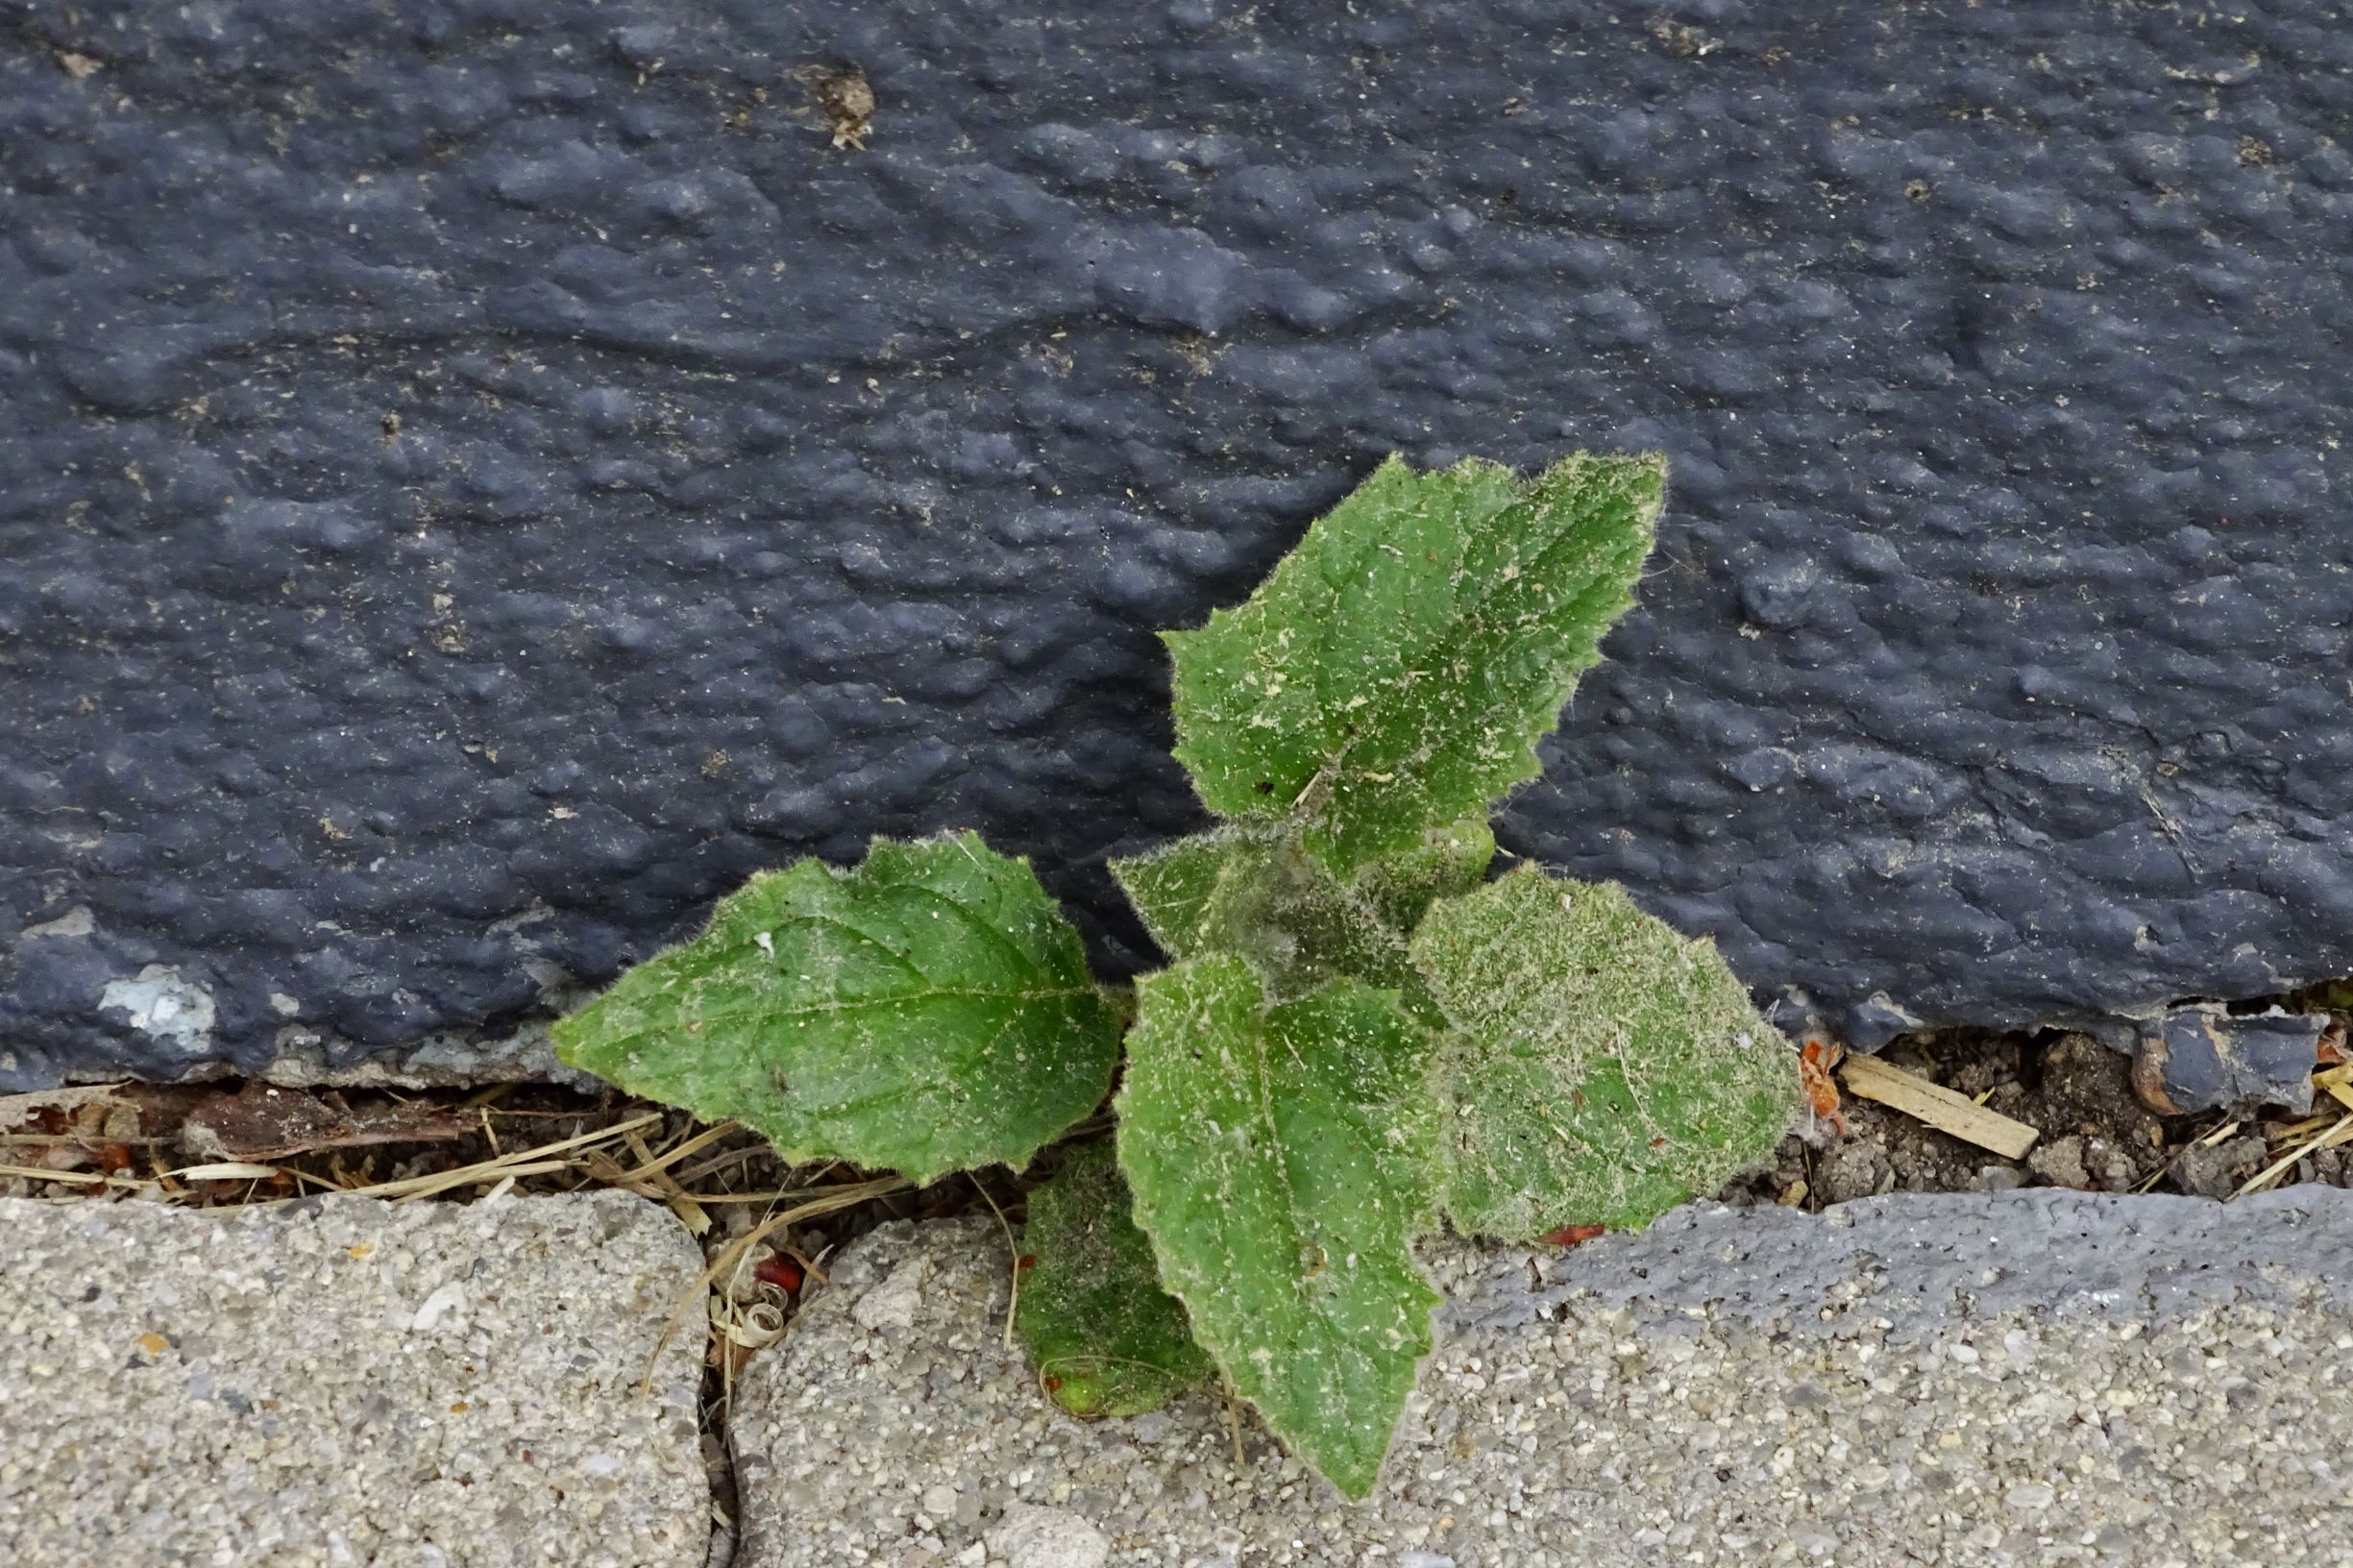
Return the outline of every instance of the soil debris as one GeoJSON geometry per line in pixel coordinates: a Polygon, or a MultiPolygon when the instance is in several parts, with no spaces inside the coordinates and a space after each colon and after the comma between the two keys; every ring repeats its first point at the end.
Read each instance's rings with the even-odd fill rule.
{"type": "Polygon", "coordinates": [[[2183,1150],[2173,1166],[2174,1183],[2182,1192],[2220,1199],[2228,1197],[2264,1164],[2267,1146],[2261,1137],[2244,1133],[2212,1145],[2194,1144],[2183,1150]]]}
{"type": "Polygon", "coordinates": [[[877,104],[873,89],[862,71],[853,66],[831,70],[812,66],[800,73],[810,87],[821,128],[830,131],[831,149],[864,151],[877,104]]]}
{"type": "Polygon", "coordinates": [[[378,1144],[442,1141],[467,1136],[478,1124],[431,1103],[362,1102],[355,1107],[332,1090],[315,1096],[299,1090],[254,1081],[235,1093],[214,1093],[189,1110],[179,1131],[180,1146],[189,1155],[203,1161],[276,1161],[306,1153],[378,1144]]]}
{"type": "MultiPolygon", "coordinates": [[[[2000,1116],[2042,1130],[2042,1139],[2022,1159],[2002,1158],[1853,1091],[1843,1100],[1844,1137],[1821,1116],[1806,1136],[1785,1139],[1770,1170],[1735,1182],[1715,1196],[1729,1203],[1777,1203],[1812,1210],[1895,1191],[1997,1190],[2028,1186],[2117,1192],[2163,1190],[2227,1199],[2291,1154],[2274,1180],[2353,1185],[2353,1131],[2332,1138],[2335,1123],[2353,1101],[2335,1094],[2336,1074],[2345,1072],[2346,1096],[2353,1096],[2353,1072],[2329,1065],[2311,1078],[2311,1088],[2329,1096],[2324,1121],[2247,1102],[2171,1116],[2153,1112],[2135,1092],[2132,1060],[2079,1033],[1953,1031],[1904,1036],[1875,1059],[1885,1066],[1942,1087],[2000,1116]]],[[[2301,1032],[2320,1034],[2317,1064],[2336,1063],[2343,1019],[2325,1016],[2301,1032]]]]}

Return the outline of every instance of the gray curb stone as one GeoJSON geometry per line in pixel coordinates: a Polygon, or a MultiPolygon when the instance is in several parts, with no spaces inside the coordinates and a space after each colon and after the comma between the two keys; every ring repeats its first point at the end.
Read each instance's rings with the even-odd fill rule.
{"type": "Polygon", "coordinates": [[[1326,1564],[1363,1568],[1587,1568],[1622,1564],[2043,1565],[2343,1564],[2353,1558],[2353,1498],[2343,1482],[2353,1445],[2353,1192],[2305,1186],[2235,1203],[2041,1192],[1875,1198],[1818,1215],[1694,1205],[1650,1229],[1557,1254],[1439,1243],[1426,1259],[1450,1298],[1433,1357],[1374,1499],[1351,1507],[1245,1420],[1240,1466],[1221,1406],[1202,1395],[1147,1417],[1085,1424],[1049,1409],[1002,1335],[1008,1260],[993,1221],[889,1226],[846,1251],[786,1341],[738,1383],[732,1427],[744,1501],[745,1568],[847,1563],[1066,1568],[1326,1564]]]}
{"type": "Polygon", "coordinates": [[[667,1212],[624,1193],[403,1206],[342,1197],[205,1213],[144,1203],[0,1201],[0,1563],[29,1567],[506,1568],[700,1568],[711,1504],[696,1432],[701,1337],[689,1331],[662,1352],[650,1391],[641,1388],[659,1334],[702,1265],[697,1247],[667,1212]]]}

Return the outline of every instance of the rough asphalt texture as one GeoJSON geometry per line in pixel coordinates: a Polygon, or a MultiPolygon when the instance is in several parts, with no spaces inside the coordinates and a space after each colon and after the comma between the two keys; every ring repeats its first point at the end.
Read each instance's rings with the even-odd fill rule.
{"type": "Polygon", "coordinates": [[[1247,1424],[1240,1470],[1220,1408],[1198,1395],[1156,1415],[1087,1425],[1052,1412],[1001,1337],[1008,1259],[991,1221],[888,1227],[851,1248],[788,1338],[738,1384],[733,1433],[745,1501],[746,1568],[850,1563],[1070,1568],[1310,1564],[1345,1568],[1605,1568],[1636,1564],[2169,1568],[2214,1564],[2341,1566],[2353,1559],[2353,1192],[2305,1186],[2235,1203],[2039,1192],[1867,1199],[1816,1217],[1772,1209],[1685,1208],[1638,1236],[1605,1237],[1565,1254],[1434,1247],[1433,1271],[1450,1294],[1439,1341],[1374,1500],[1352,1507],[1247,1424]]]}
{"type": "Polygon", "coordinates": [[[30,1568],[700,1568],[711,1522],[695,1413],[703,1343],[691,1328],[663,1352],[649,1393],[640,1391],[657,1335],[702,1265],[692,1240],[667,1212],[623,1193],[405,1206],[341,1198],[201,1213],[139,1202],[0,1202],[0,1562],[30,1568]]]}
{"type": "Polygon", "coordinates": [[[2353,34],[2333,0],[2197,7],[1463,1],[1444,8],[1214,0],[513,1],[223,0],[198,7],[25,0],[0,29],[0,1087],[88,1074],[393,1057],[440,1029],[502,1028],[567,983],[609,978],[760,866],[954,824],[1037,856],[1114,963],[1140,956],[1099,862],[1202,821],[1168,746],[1161,628],[1238,599],[1317,512],[1388,452],[1536,464],[1580,445],[1666,448],[1676,479],[1654,573],[1504,837],[1721,940],[1743,976],[1874,1043],[1905,1021],[2081,1019],[2353,970],[2353,536],[2346,511],[2353,34]],[[861,150],[822,120],[823,78],[856,68],[877,103],[861,150]]]}

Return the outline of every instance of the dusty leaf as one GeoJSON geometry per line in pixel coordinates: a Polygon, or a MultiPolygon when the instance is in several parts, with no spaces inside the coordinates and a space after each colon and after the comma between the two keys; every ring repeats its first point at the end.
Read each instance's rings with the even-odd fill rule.
{"type": "Polygon", "coordinates": [[[1496,853],[1495,836],[1483,815],[1425,831],[1419,843],[1364,865],[1350,878],[1349,887],[1392,931],[1409,938],[1434,900],[1470,891],[1480,885],[1496,853]]]}
{"type": "Polygon", "coordinates": [[[1256,972],[1238,957],[1194,958],[1140,982],[1117,1149],[1164,1285],[1186,1304],[1197,1337],[1279,1437],[1353,1498],[1369,1493],[1431,1337],[1436,1299],[1409,1246],[1434,1219],[1435,1122],[1429,1089],[1431,1039],[1383,993],[1345,980],[1271,1008],[1256,972]]]}
{"type": "Polygon", "coordinates": [[[1462,1232],[1519,1241],[1576,1225],[1632,1227],[1761,1162],[1792,1124],[1800,1101],[1796,1056],[1782,1036],[1759,1017],[1709,942],[1688,940],[1635,907],[1619,887],[1564,881],[1526,866],[1471,893],[1434,903],[1415,935],[1411,948],[1453,1023],[1440,1047],[1438,1076],[1449,1215],[1462,1232]]]}
{"type": "Polygon", "coordinates": [[[1207,1378],[1213,1369],[1208,1355],[1194,1341],[1182,1305],[1162,1288],[1150,1242],[1132,1218],[1132,1198],[1109,1144],[1079,1149],[1053,1178],[1029,1194],[1017,1327],[1050,1399],[1077,1415],[1129,1416],[1159,1408],[1207,1378]]]}
{"type": "Polygon", "coordinates": [[[1210,808],[1230,819],[1297,821],[1310,849],[1344,875],[1384,854],[1414,847],[1426,830],[1464,820],[1538,771],[1533,743],[1555,724],[1579,673],[1598,659],[1600,638],[1627,606],[1662,502],[1663,457],[1577,453],[1525,482],[1496,464],[1470,459],[1443,472],[1417,474],[1393,457],[1318,522],[1243,605],[1214,613],[1200,630],[1169,633],[1179,756],[1210,808]]]}
{"type": "Polygon", "coordinates": [[[1114,860],[1109,867],[1159,946],[1173,960],[1218,949],[1222,941],[1212,920],[1211,903],[1220,876],[1235,856],[1270,848],[1281,836],[1259,826],[1229,825],[1212,832],[1184,838],[1142,855],[1114,860]]]}
{"type": "Polygon", "coordinates": [[[719,904],[703,935],[631,969],[605,994],[554,1026],[558,1057],[636,1092],[687,1108],[711,1120],[732,1115],[768,1137],[788,1160],[839,1159],[924,1180],[998,1162],[1017,1164],[1094,1108],[1108,1090],[1117,1049],[1118,1021],[1089,975],[1080,940],[1023,861],[996,854],[967,833],[912,844],[876,840],[861,866],[844,872],[810,859],[758,877],[719,904]]]}
{"type": "Polygon", "coordinates": [[[1206,905],[1203,925],[1213,936],[1211,949],[1243,957],[1258,971],[1271,1001],[1300,997],[1337,978],[1352,978],[1376,989],[1395,992],[1408,1013],[1433,1027],[1444,1021],[1402,938],[1322,864],[1292,842],[1240,847],[1230,853],[1206,905]]]}
{"type": "Polygon", "coordinates": [[[1176,959],[1226,952],[1246,959],[1259,973],[1273,1000],[1293,998],[1341,976],[1398,992],[1408,1011],[1431,1025],[1442,1021],[1399,933],[1383,919],[1372,902],[1345,886],[1288,835],[1231,827],[1182,841],[1144,858],[1115,862],[1113,868],[1163,948],[1176,959]]]}

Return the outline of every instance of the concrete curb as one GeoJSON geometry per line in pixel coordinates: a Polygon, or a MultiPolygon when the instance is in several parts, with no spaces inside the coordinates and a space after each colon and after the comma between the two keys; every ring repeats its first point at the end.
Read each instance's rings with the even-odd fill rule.
{"type": "Polygon", "coordinates": [[[10,1439],[0,1454],[0,1561],[34,1568],[183,1568],[195,1564],[408,1568],[701,1568],[711,1511],[696,1425],[702,1342],[691,1326],[654,1360],[654,1340],[702,1267],[698,1248],[666,1211],[625,1193],[604,1192],[453,1205],[328,1198],[202,1213],[147,1203],[0,1201],[0,1404],[10,1439]]]}
{"type": "Polygon", "coordinates": [[[1326,1564],[1368,1568],[1651,1564],[2343,1564],[2353,1507],[2339,1475],[2353,1435],[2353,1340],[2344,1312],[2353,1284],[2353,1192],[2307,1186],[2237,1203],[2034,1192],[1878,1198],[1820,1215],[1700,1206],[1563,1255],[1436,1244],[1427,1258],[1450,1296],[1439,1341],[1374,1500],[1353,1507],[1247,1425],[1239,1467],[1220,1407],[1204,1396],[1140,1419],[1083,1424],[1049,1409],[1001,1335],[1007,1265],[1001,1237],[988,1220],[886,1227],[847,1251],[791,1335],[739,1383],[733,1418],[748,1568],[867,1560],[900,1567],[1102,1568],[1108,1564],[1326,1564]]]}

